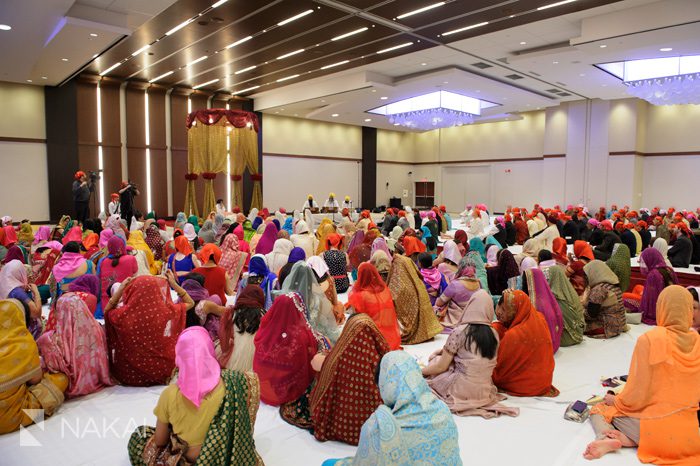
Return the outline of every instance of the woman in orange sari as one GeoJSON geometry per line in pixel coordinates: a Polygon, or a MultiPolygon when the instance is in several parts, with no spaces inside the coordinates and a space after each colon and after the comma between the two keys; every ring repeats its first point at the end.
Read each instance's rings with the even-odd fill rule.
{"type": "Polygon", "coordinates": [[[498,333],[500,341],[497,358],[497,365],[493,372],[493,381],[500,390],[515,396],[557,396],[560,392],[551,384],[555,365],[550,331],[544,316],[533,307],[528,295],[519,290],[505,290],[496,309],[498,321],[492,324],[498,333]]]}
{"type": "Polygon", "coordinates": [[[693,299],[689,291],[678,285],[672,285],[662,290],[657,303],[657,326],[638,338],[632,357],[627,383],[619,395],[606,395],[605,402],[597,404],[592,410],[591,420],[598,439],[590,444],[583,455],[588,459],[595,459],[620,448],[638,446],[638,458],[643,463],[683,465],[700,465],[700,432],[696,415],[700,397],[700,335],[690,329],[693,316],[693,299]]]}
{"type": "Polygon", "coordinates": [[[370,263],[362,263],[358,271],[358,280],[354,284],[348,299],[348,305],[353,307],[356,313],[367,314],[374,322],[388,343],[391,351],[399,349],[401,344],[401,337],[395,308],[391,293],[374,265],[370,263]]]}
{"type": "Polygon", "coordinates": [[[309,399],[314,435],[320,441],[335,440],[354,445],[358,444],[362,425],[383,402],[375,378],[375,372],[384,354],[390,351],[386,341],[370,317],[365,314],[356,314],[349,319],[337,343],[324,361],[317,383],[312,391],[309,399]]]}

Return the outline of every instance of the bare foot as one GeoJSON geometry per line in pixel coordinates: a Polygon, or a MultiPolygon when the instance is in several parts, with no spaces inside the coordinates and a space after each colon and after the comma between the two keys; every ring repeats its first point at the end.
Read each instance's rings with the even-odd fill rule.
{"type": "Polygon", "coordinates": [[[609,430],[602,432],[606,437],[610,439],[615,439],[620,441],[623,447],[635,447],[638,445],[633,442],[630,438],[620,431],[616,430],[609,430]]]}
{"type": "Polygon", "coordinates": [[[584,453],[584,458],[588,460],[597,459],[610,452],[618,450],[622,448],[622,445],[620,441],[616,439],[603,439],[591,442],[584,453]]]}

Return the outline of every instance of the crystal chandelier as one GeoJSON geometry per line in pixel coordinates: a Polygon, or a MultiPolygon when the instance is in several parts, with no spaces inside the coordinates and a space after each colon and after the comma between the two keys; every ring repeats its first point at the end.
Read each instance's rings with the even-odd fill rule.
{"type": "Polygon", "coordinates": [[[700,73],[687,74],[667,77],[626,82],[627,92],[631,95],[649,102],[655,105],[692,104],[700,104],[700,73]]]}
{"type": "Polygon", "coordinates": [[[389,117],[390,123],[400,125],[409,128],[424,131],[455,126],[460,126],[473,123],[474,119],[474,114],[441,108],[422,110],[418,111],[394,114],[389,117]]]}
{"type": "Polygon", "coordinates": [[[393,125],[400,125],[413,130],[424,131],[463,125],[473,123],[476,116],[480,115],[482,109],[499,105],[493,103],[446,91],[437,91],[397,101],[381,107],[370,110],[368,112],[386,116],[393,125]]]}

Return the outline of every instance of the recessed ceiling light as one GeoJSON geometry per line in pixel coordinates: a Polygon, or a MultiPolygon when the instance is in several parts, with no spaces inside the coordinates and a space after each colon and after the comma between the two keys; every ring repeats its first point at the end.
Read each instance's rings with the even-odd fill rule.
{"type": "Polygon", "coordinates": [[[663,48],[658,49],[663,52],[668,52],[673,50],[674,49],[670,47],[667,47],[663,48]]]}
{"type": "Polygon", "coordinates": [[[248,41],[252,39],[252,36],[247,36],[226,46],[225,48],[228,49],[236,46],[248,41]]]}
{"type": "Polygon", "coordinates": [[[349,63],[349,60],[344,60],[333,64],[327,65],[320,68],[322,70],[324,70],[339,66],[349,63]]]}
{"type": "Polygon", "coordinates": [[[65,62],[69,61],[68,60],[67,58],[62,58],[61,60],[65,62]]]}
{"type": "Polygon", "coordinates": [[[314,10],[310,9],[305,11],[294,16],[277,23],[278,26],[282,26],[305,16],[314,12],[314,10]]]}
{"type": "Polygon", "coordinates": [[[394,123],[394,126],[398,126],[401,124],[399,123],[394,123]]]}
{"type": "Polygon", "coordinates": [[[368,119],[364,119],[364,122],[370,122],[373,120],[370,118],[366,118],[368,119]]]}
{"type": "Polygon", "coordinates": [[[476,28],[487,25],[490,23],[487,21],[475,24],[462,28],[446,32],[441,35],[445,36],[462,32],[476,28]]]}
{"type": "Polygon", "coordinates": [[[171,35],[183,28],[189,24],[194,21],[194,17],[189,19],[181,23],[165,33],[166,37],[167,36],[171,35]]]}
{"type": "Polygon", "coordinates": [[[197,89],[208,85],[213,84],[219,81],[221,79],[217,78],[203,83],[198,84],[192,87],[193,89],[197,89]]]}
{"type": "Polygon", "coordinates": [[[43,80],[49,79],[45,76],[42,76],[41,79],[45,79],[43,80]]]}
{"type": "Polygon", "coordinates": [[[444,5],[447,2],[441,1],[443,2],[438,2],[418,9],[407,12],[396,17],[396,19],[401,19],[415,15],[444,5]]]}
{"type": "Polygon", "coordinates": [[[32,83],[33,81],[31,79],[27,79],[27,82],[32,83]]]}
{"type": "Polygon", "coordinates": [[[378,91],[376,89],[372,89],[371,91],[372,93],[376,93],[378,91]]]}
{"type": "Polygon", "coordinates": [[[421,62],[421,66],[427,66],[427,63],[423,62],[422,64],[421,62]]]}
{"type": "Polygon", "coordinates": [[[259,86],[255,86],[241,90],[233,92],[232,95],[235,95],[248,92],[259,88],[261,86],[257,85],[259,86]]]}
{"type": "Polygon", "coordinates": [[[523,41],[522,42],[521,40],[520,45],[527,45],[527,42],[523,41]]]}
{"type": "Polygon", "coordinates": [[[122,64],[122,62],[117,62],[105,70],[98,74],[101,76],[102,76],[108,73],[116,68],[122,64]]]}
{"type": "Polygon", "coordinates": [[[379,98],[381,99],[379,100],[386,100],[389,98],[385,96],[383,96],[379,98]]]}
{"type": "MultiPolygon", "coordinates": [[[[99,55],[97,53],[92,56],[93,59],[97,57],[99,55]]],[[[67,61],[66,59],[65,61],[67,61]]]]}
{"type": "Polygon", "coordinates": [[[334,118],[339,116],[339,114],[335,113],[336,114],[332,114],[331,117],[335,117],[334,118]]]}
{"type": "Polygon", "coordinates": [[[169,71],[151,80],[149,80],[149,83],[153,83],[157,81],[174,73],[174,71],[169,71]]]}
{"type": "Polygon", "coordinates": [[[98,34],[94,33],[90,33],[90,36],[93,37],[98,37],[98,34]]]}
{"type": "Polygon", "coordinates": [[[602,48],[606,48],[608,46],[604,44],[603,44],[598,47],[602,48]]]}
{"type": "Polygon", "coordinates": [[[294,55],[304,52],[305,49],[299,49],[277,57],[278,60],[281,60],[294,55]]]}
{"type": "Polygon", "coordinates": [[[184,66],[187,67],[188,67],[200,62],[207,59],[209,57],[206,55],[201,57],[200,57],[189,63],[184,66]]]}
{"type": "Polygon", "coordinates": [[[298,114],[296,113],[292,116],[298,117],[298,114]]]}
{"type": "Polygon", "coordinates": [[[227,2],[229,0],[219,0],[210,6],[212,7],[210,8],[216,8],[227,2]]]}
{"type": "Polygon", "coordinates": [[[581,77],[584,77],[585,75],[586,74],[582,73],[578,75],[581,77]]]}
{"type": "Polygon", "coordinates": [[[151,44],[147,44],[137,50],[131,54],[133,58],[134,57],[138,55],[149,48],[150,48],[151,44]]]}
{"type": "Polygon", "coordinates": [[[234,74],[239,74],[252,70],[256,68],[256,66],[254,65],[235,72],[234,74]]]}
{"type": "Polygon", "coordinates": [[[444,81],[443,84],[449,84],[449,82],[448,81],[444,81]]]}
{"type": "Polygon", "coordinates": [[[0,30],[7,31],[11,30],[12,29],[11,26],[10,26],[6,24],[0,24],[0,30]]]}
{"type": "Polygon", "coordinates": [[[558,2],[542,6],[537,8],[537,11],[539,11],[559,6],[577,1],[575,0],[564,0],[558,2]]]}
{"type": "Polygon", "coordinates": [[[560,62],[556,61],[551,62],[554,64],[558,64],[560,62]]]}
{"type": "Polygon", "coordinates": [[[368,30],[367,26],[359,29],[331,38],[332,41],[335,41],[343,39],[368,30]]]}
{"type": "Polygon", "coordinates": [[[385,49],[379,50],[376,54],[381,54],[393,51],[399,49],[409,46],[410,46],[414,43],[412,42],[408,42],[402,44],[385,49]]]}
{"type": "Polygon", "coordinates": [[[293,75],[282,78],[277,80],[276,82],[282,82],[296,78],[300,75],[298,74],[294,75],[293,75]]]}

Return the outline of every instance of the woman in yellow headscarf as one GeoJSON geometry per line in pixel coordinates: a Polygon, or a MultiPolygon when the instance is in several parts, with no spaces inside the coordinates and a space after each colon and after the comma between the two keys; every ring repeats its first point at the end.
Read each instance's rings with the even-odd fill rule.
{"type": "Polygon", "coordinates": [[[27,409],[44,409],[44,416],[51,416],[64,400],[64,392],[68,386],[68,379],[63,373],[43,374],[41,369],[38,348],[32,336],[27,329],[22,304],[16,300],[1,300],[0,305],[0,406],[2,406],[0,417],[0,435],[19,429],[20,425],[27,426],[35,422],[22,410],[27,409]]]}
{"type": "Polygon", "coordinates": [[[327,240],[328,236],[336,232],[336,228],[332,221],[328,218],[324,218],[321,222],[318,228],[316,233],[319,243],[316,249],[316,254],[319,255],[327,250],[327,240]]]}
{"type": "Polygon", "coordinates": [[[139,230],[131,231],[127,242],[127,246],[130,246],[136,250],[144,252],[149,270],[152,275],[155,275],[159,273],[159,265],[155,263],[153,252],[145,241],[143,234],[143,232],[139,230]]]}
{"type": "Polygon", "coordinates": [[[31,247],[35,237],[32,226],[29,222],[25,222],[20,225],[20,230],[17,236],[18,242],[22,244],[27,248],[31,247]]]}

